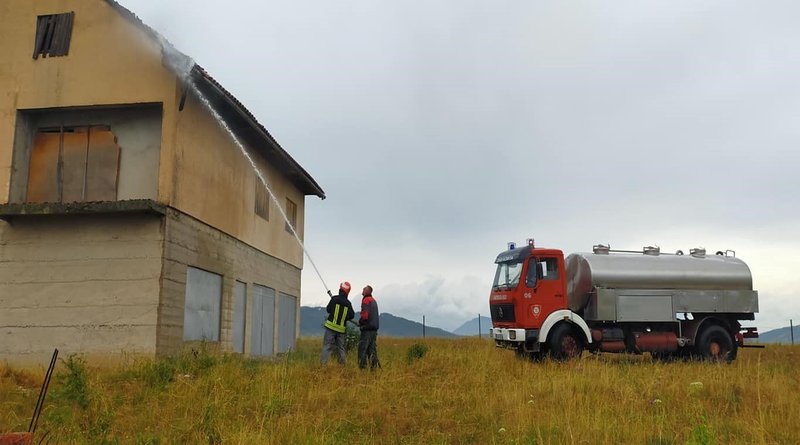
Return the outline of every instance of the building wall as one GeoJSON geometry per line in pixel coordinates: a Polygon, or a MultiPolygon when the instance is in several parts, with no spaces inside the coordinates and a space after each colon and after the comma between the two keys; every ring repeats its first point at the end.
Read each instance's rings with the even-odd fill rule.
{"type": "Polygon", "coordinates": [[[0,342],[0,359],[18,362],[47,361],[55,348],[59,348],[61,357],[80,352],[103,354],[132,353],[155,353],[156,329],[163,243],[162,217],[144,215],[114,216],[95,215],[79,216],[72,215],[16,218],[11,226],[0,220],[0,342]]]}
{"type": "MultiPolygon", "coordinates": [[[[158,315],[157,354],[169,354],[178,351],[183,345],[183,324],[187,265],[223,276],[220,333],[220,344],[223,349],[232,351],[234,288],[237,280],[247,285],[245,323],[245,353],[250,353],[253,284],[263,285],[292,296],[299,297],[300,285],[300,268],[264,253],[190,216],[173,209],[168,209],[166,218],[162,288],[158,315]]],[[[275,351],[278,351],[277,315],[274,327],[275,351]]],[[[299,319],[295,319],[297,328],[295,336],[299,333],[299,319]]],[[[299,318],[299,298],[297,312],[299,318]]]]}
{"type": "Polygon", "coordinates": [[[167,204],[171,195],[174,123],[179,91],[175,76],[163,66],[160,45],[102,0],[2,0],[0,4],[0,113],[0,204],[7,202],[9,198],[15,127],[18,110],[152,103],[163,103],[163,129],[161,134],[158,185],[158,200],[167,204]],[[75,15],[69,54],[64,57],[32,59],[38,15],[55,14],[74,11],[75,15]]]}
{"type": "Polygon", "coordinates": [[[178,113],[177,120],[174,202],[175,207],[271,255],[282,259],[301,269],[303,265],[303,250],[292,234],[285,229],[285,223],[276,206],[285,207],[285,201],[287,197],[298,205],[297,230],[302,240],[304,221],[304,195],[273,168],[261,159],[254,156],[257,164],[267,179],[279,203],[270,202],[269,222],[255,214],[255,193],[257,177],[254,170],[240,150],[198,99],[190,95],[187,99],[184,110],[178,113]]]}
{"type": "MultiPolygon", "coordinates": [[[[162,129],[160,137],[157,196],[159,202],[175,207],[269,254],[302,268],[303,252],[293,235],[286,231],[276,205],[284,206],[287,196],[298,206],[297,230],[302,240],[304,221],[304,197],[282,174],[258,160],[279,202],[271,203],[270,220],[266,221],[255,215],[254,207],[256,175],[227,134],[222,131],[206,109],[189,93],[184,111],[179,111],[180,99],[186,88],[162,62],[161,46],[155,39],[124,17],[104,0],[1,0],[0,5],[0,146],[0,205],[18,196],[18,191],[12,194],[11,182],[17,117],[33,110],[162,103],[162,129]],[[32,59],[37,15],[61,13],[75,11],[75,18],[69,52],[65,57],[32,59]]],[[[140,192],[151,195],[150,185],[142,185],[140,192]]]]}
{"type": "MultiPolygon", "coordinates": [[[[232,141],[191,93],[182,111],[178,107],[186,86],[162,63],[161,44],[103,0],[1,0],[0,5],[0,204],[21,200],[21,185],[12,184],[17,130],[31,132],[37,120],[68,119],[134,106],[158,106],[161,126],[158,138],[158,155],[154,156],[151,139],[142,143],[144,158],[135,155],[121,162],[143,171],[135,181],[120,176],[120,198],[151,198],[154,192],[158,202],[172,207],[168,217],[85,215],[15,218],[13,226],[0,221],[0,358],[13,357],[15,361],[47,359],[55,346],[65,354],[78,351],[102,353],[128,352],[169,353],[182,346],[186,269],[188,265],[224,275],[220,343],[230,350],[233,287],[236,279],[247,283],[247,320],[249,324],[253,282],[299,298],[303,252],[288,230],[276,206],[284,207],[287,196],[297,205],[297,229],[302,239],[304,220],[304,196],[278,171],[257,158],[279,202],[271,202],[269,222],[254,214],[257,176],[232,141]],[[69,56],[32,59],[37,16],[75,11],[69,56]],[[157,176],[157,187],[153,189],[152,178],[157,176]]],[[[125,121],[130,128],[124,138],[155,135],[153,116],[125,121]]],[[[245,352],[250,350],[251,331],[247,325],[245,352]]],[[[24,169],[25,160],[16,165],[24,169]]]]}

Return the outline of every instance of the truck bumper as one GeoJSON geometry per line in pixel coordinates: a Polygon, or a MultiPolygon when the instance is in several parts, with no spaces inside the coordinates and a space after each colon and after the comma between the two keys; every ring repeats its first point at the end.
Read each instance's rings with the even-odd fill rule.
{"type": "Polygon", "coordinates": [[[538,339],[539,329],[521,329],[499,328],[492,328],[490,334],[495,341],[496,346],[505,348],[518,349],[521,347],[528,351],[533,350],[538,350],[538,339]]]}

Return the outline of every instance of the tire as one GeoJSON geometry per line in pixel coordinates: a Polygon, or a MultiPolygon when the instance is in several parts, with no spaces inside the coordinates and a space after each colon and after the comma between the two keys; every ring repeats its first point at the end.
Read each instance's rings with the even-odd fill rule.
{"type": "Polygon", "coordinates": [[[736,358],[738,346],[733,337],[726,329],[718,325],[711,325],[704,329],[699,336],[695,346],[697,355],[703,360],[722,363],[720,362],[730,363],[736,358]]]}
{"type": "Polygon", "coordinates": [[[555,326],[550,335],[547,343],[549,353],[553,359],[561,361],[568,360],[580,357],[584,347],[582,338],[570,324],[563,322],[555,326]]]}

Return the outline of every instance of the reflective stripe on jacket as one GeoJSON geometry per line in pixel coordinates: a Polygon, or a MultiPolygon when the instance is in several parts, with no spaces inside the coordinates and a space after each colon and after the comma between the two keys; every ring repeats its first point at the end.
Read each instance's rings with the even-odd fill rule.
{"type": "Polygon", "coordinates": [[[328,315],[324,327],[338,333],[342,333],[346,332],[345,322],[354,318],[354,312],[351,304],[344,293],[340,291],[339,295],[332,297],[326,308],[328,315]]]}

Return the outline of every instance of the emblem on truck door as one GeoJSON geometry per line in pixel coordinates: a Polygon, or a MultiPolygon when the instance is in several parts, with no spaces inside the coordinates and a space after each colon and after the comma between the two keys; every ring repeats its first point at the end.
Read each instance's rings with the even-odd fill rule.
{"type": "Polygon", "coordinates": [[[532,308],[532,312],[534,316],[538,318],[540,314],[541,310],[541,307],[538,305],[534,305],[532,308]]]}

